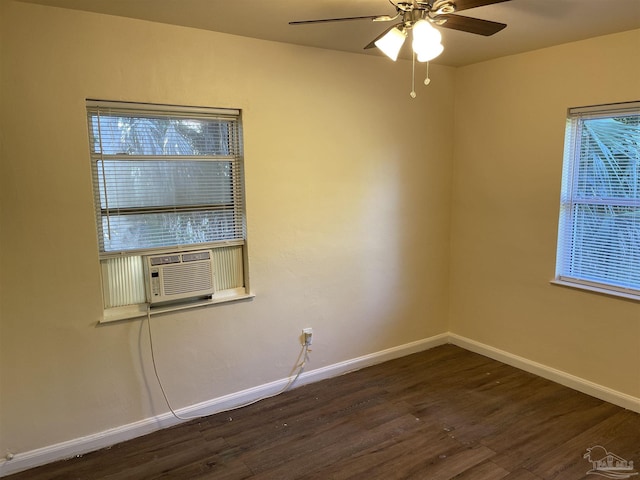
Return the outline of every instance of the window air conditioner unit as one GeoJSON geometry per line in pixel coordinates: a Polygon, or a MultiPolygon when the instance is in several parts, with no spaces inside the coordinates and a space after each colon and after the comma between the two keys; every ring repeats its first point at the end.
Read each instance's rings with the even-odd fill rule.
{"type": "Polygon", "coordinates": [[[214,294],[213,263],[213,255],[211,250],[178,253],[171,253],[159,255],[145,256],[145,266],[147,294],[150,303],[152,304],[199,297],[210,297],[214,294]]]}

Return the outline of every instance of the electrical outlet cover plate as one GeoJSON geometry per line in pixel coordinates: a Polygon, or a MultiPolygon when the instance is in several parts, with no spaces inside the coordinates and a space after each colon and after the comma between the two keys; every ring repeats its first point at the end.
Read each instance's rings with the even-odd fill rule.
{"type": "Polygon", "coordinates": [[[310,345],[312,344],[313,334],[313,329],[309,327],[303,329],[302,332],[303,341],[303,345],[310,345]]]}

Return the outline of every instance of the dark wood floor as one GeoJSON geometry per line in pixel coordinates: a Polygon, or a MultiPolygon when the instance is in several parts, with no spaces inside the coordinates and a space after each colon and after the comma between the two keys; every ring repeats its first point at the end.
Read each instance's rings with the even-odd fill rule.
{"type": "Polygon", "coordinates": [[[318,479],[373,479],[484,480],[588,479],[605,478],[587,474],[593,465],[583,457],[589,447],[599,445],[636,465],[635,471],[640,471],[640,415],[451,345],[447,345],[296,389],[238,410],[193,421],[77,458],[48,465],[6,477],[11,480],[98,479],[120,480],[163,479],[318,479]]]}

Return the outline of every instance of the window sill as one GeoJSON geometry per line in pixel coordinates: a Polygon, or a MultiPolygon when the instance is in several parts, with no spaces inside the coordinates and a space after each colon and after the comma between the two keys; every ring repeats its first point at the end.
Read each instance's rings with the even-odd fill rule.
{"type": "Polygon", "coordinates": [[[640,295],[616,290],[607,289],[588,284],[581,283],[558,279],[550,280],[550,283],[555,285],[583,290],[609,296],[617,297],[629,300],[640,302],[640,295]]]}
{"type": "Polygon", "coordinates": [[[109,308],[104,310],[103,317],[98,323],[101,324],[134,319],[151,315],[160,314],[189,309],[209,306],[218,304],[253,299],[255,294],[245,293],[244,289],[236,289],[216,293],[212,298],[208,299],[180,303],[152,306],[149,309],[147,304],[140,304],[121,307],[109,308]]]}

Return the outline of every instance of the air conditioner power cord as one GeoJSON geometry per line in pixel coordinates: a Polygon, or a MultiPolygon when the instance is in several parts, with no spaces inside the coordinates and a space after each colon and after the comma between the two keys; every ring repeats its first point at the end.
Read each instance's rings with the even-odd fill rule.
{"type": "Polygon", "coordinates": [[[184,416],[180,416],[172,407],[167,395],[159,374],[155,357],[151,321],[151,309],[150,304],[147,304],[147,323],[152,364],[155,376],[166,404],[173,416],[178,420],[187,421],[228,411],[239,409],[256,403],[260,401],[280,395],[286,391],[296,382],[303,371],[309,359],[309,344],[305,343],[302,347],[292,371],[287,382],[284,387],[275,393],[226,409],[204,415],[184,416]]]}

